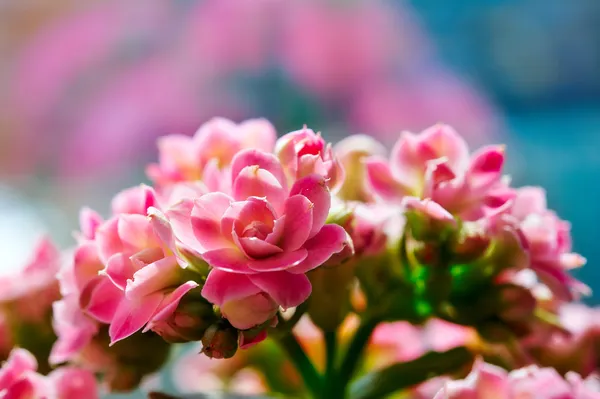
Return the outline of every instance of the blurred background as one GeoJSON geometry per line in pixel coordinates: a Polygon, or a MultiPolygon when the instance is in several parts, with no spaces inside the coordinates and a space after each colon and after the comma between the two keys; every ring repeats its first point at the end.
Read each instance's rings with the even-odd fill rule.
{"type": "Polygon", "coordinates": [[[333,142],[348,134],[367,133],[390,145],[404,129],[417,131],[437,122],[451,123],[474,145],[503,142],[508,144],[509,170],[516,185],[543,185],[548,191],[549,205],[573,223],[574,248],[590,261],[577,275],[600,292],[600,247],[597,243],[600,220],[600,0],[388,0],[188,0],[154,1],[0,0],[0,250],[4,272],[23,263],[37,236],[47,231],[63,248],[71,244],[79,208],[85,204],[107,214],[110,197],[120,189],[145,181],[144,164],[156,158],[155,137],[171,133],[193,134],[197,127],[212,116],[223,116],[238,121],[252,117],[267,117],[281,134],[308,124],[333,142]]]}

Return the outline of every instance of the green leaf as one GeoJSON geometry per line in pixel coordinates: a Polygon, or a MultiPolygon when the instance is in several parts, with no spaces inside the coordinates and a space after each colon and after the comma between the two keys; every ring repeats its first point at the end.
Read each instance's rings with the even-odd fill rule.
{"type": "Polygon", "coordinates": [[[424,355],[420,358],[409,362],[394,364],[383,369],[369,374],[356,381],[351,387],[351,393],[350,398],[355,399],[381,399],[392,393],[400,391],[421,383],[438,376],[457,372],[466,367],[470,367],[474,360],[474,356],[466,347],[458,347],[445,352],[430,352],[424,355]]]}

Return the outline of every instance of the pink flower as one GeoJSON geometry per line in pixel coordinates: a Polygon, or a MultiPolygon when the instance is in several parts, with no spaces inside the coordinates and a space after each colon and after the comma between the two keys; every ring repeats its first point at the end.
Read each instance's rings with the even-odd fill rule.
{"type": "Polygon", "coordinates": [[[367,202],[373,201],[373,196],[366,184],[365,178],[366,170],[364,160],[370,156],[384,156],[386,152],[385,147],[370,136],[366,135],[352,135],[343,139],[336,144],[333,149],[342,166],[345,171],[345,177],[340,188],[337,193],[338,197],[344,200],[367,202]]]}
{"type": "Polygon", "coordinates": [[[17,273],[0,277],[0,283],[3,288],[0,293],[0,305],[9,307],[9,311],[19,315],[20,321],[38,322],[42,320],[50,310],[52,302],[59,298],[59,290],[56,275],[60,267],[61,257],[60,252],[49,239],[44,237],[38,241],[31,260],[17,273]]]}
{"type": "Polygon", "coordinates": [[[167,317],[165,311],[174,312],[181,298],[192,289],[199,285],[193,281],[184,281],[181,268],[176,258],[155,233],[149,218],[135,214],[123,214],[109,220],[99,227],[96,239],[99,251],[100,259],[105,266],[103,272],[122,293],[99,297],[98,300],[104,301],[101,311],[112,315],[111,320],[100,320],[110,323],[110,335],[113,343],[131,335],[140,329],[156,316],[167,317]],[[114,300],[107,301],[108,297],[114,300]]]}
{"type": "Polygon", "coordinates": [[[344,171],[341,165],[333,153],[331,145],[326,143],[319,133],[315,134],[313,130],[304,127],[304,129],[288,133],[276,141],[275,152],[284,168],[289,184],[293,184],[297,180],[312,174],[317,174],[322,176],[326,179],[327,185],[333,192],[340,186],[344,179],[344,171]]]}
{"type": "Polygon", "coordinates": [[[585,258],[571,251],[572,247],[569,223],[561,219],[552,211],[547,208],[545,192],[541,188],[533,187],[525,187],[518,190],[511,212],[520,222],[520,228],[527,241],[531,262],[531,267],[536,273],[540,279],[558,298],[571,299],[576,294],[590,292],[587,287],[575,279],[568,273],[571,269],[579,267],[585,264],[585,258]]]}
{"type": "Polygon", "coordinates": [[[220,189],[219,182],[222,176],[222,170],[229,166],[235,154],[243,148],[256,148],[271,152],[275,143],[276,135],[274,127],[267,121],[263,119],[254,119],[245,121],[238,125],[228,119],[220,118],[214,118],[201,126],[194,136],[174,135],[166,136],[158,140],[159,154],[159,164],[153,164],[148,167],[147,172],[150,178],[159,186],[167,185],[175,182],[186,181],[203,180],[213,189],[220,189]]]}
{"type": "Polygon", "coordinates": [[[498,367],[478,361],[469,376],[465,380],[448,382],[442,390],[438,392],[434,399],[454,399],[483,398],[512,399],[529,397],[534,398],[563,399],[561,398],[584,399],[600,398],[600,393],[592,390],[584,385],[579,377],[573,374],[564,379],[553,369],[534,366],[508,372],[498,367]]]}
{"type": "Polygon", "coordinates": [[[450,127],[445,125],[436,125],[417,135],[405,132],[395,144],[389,162],[380,157],[372,157],[367,160],[367,179],[376,196],[385,202],[400,203],[406,195],[431,199],[453,214],[467,220],[474,220],[491,213],[496,213],[505,208],[513,195],[502,179],[502,169],[504,162],[504,147],[485,147],[470,156],[466,142],[450,127]]]}
{"type": "Polygon", "coordinates": [[[257,150],[245,150],[238,153],[232,161],[232,196],[217,192],[207,194],[193,201],[187,199],[165,212],[173,229],[175,237],[192,252],[199,254],[212,267],[202,291],[204,297],[221,308],[233,326],[246,329],[250,323],[257,325],[267,321],[270,315],[269,296],[277,304],[286,308],[296,306],[305,301],[311,291],[311,285],[304,273],[321,265],[334,254],[342,250],[346,240],[346,232],[339,225],[325,225],[331,202],[331,197],[323,177],[313,174],[296,181],[289,190],[283,167],[274,155],[257,150]],[[254,320],[227,313],[229,301],[238,301],[245,298],[254,301],[261,310],[256,312],[254,320]],[[267,296],[255,296],[264,292],[267,296]]]}
{"type": "Polygon", "coordinates": [[[11,353],[7,361],[0,370],[0,397],[15,399],[77,399],[82,398],[97,399],[99,396],[95,377],[91,372],[73,367],[65,367],[54,370],[46,377],[37,372],[37,363],[34,356],[26,350],[16,347],[11,353]]]}

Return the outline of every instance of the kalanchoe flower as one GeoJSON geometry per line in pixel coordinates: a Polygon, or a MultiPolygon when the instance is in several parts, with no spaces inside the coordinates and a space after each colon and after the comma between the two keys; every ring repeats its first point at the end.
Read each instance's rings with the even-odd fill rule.
{"type": "Polygon", "coordinates": [[[324,177],[329,188],[335,192],[342,183],[345,175],[344,170],[341,164],[337,159],[332,149],[331,144],[327,144],[318,132],[317,134],[312,130],[304,127],[303,129],[289,133],[277,140],[275,148],[275,152],[281,162],[289,184],[291,185],[297,180],[312,174],[317,174],[324,177]]]}
{"type": "Polygon", "coordinates": [[[262,324],[271,316],[270,306],[265,307],[272,299],[277,305],[287,308],[296,306],[305,301],[311,291],[311,285],[305,273],[321,265],[334,254],[343,250],[347,235],[342,226],[325,224],[331,203],[331,197],[324,178],[316,173],[299,179],[289,188],[282,165],[274,155],[256,150],[245,150],[238,153],[232,161],[232,197],[222,193],[209,193],[193,201],[186,199],[164,213],[178,241],[192,253],[197,253],[212,267],[202,291],[204,297],[221,308],[223,314],[234,327],[247,328],[249,323],[262,324]],[[245,298],[258,306],[254,321],[234,310],[229,301],[239,301],[245,298]]]}
{"type": "Polygon", "coordinates": [[[214,183],[208,185],[212,189],[219,189],[220,171],[227,167],[237,152],[245,148],[255,148],[267,151],[272,151],[276,138],[275,128],[267,121],[263,119],[254,119],[245,121],[238,125],[231,121],[223,118],[214,118],[201,126],[193,137],[178,135],[166,136],[158,140],[159,154],[159,164],[150,165],[147,170],[149,177],[159,186],[165,186],[176,182],[201,180],[214,183]]]}
{"type": "Polygon", "coordinates": [[[575,279],[568,273],[571,269],[579,267],[585,264],[585,260],[582,256],[571,252],[572,248],[569,223],[561,219],[552,211],[547,208],[545,191],[536,187],[525,187],[518,190],[514,204],[511,209],[511,214],[520,221],[520,229],[527,240],[531,263],[531,267],[543,283],[549,287],[558,298],[569,300],[581,293],[588,293],[590,289],[575,279]]]}
{"type": "Polygon", "coordinates": [[[472,399],[495,398],[502,399],[535,398],[560,399],[564,398],[575,399],[589,399],[600,398],[600,392],[596,392],[585,386],[577,375],[572,374],[568,376],[566,380],[557,373],[555,369],[532,366],[526,368],[508,372],[498,367],[480,361],[476,364],[472,372],[465,380],[448,382],[444,388],[433,399],[472,399]]]}
{"type": "Polygon", "coordinates": [[[405,196],[412,196],[431,199],[453,214],[467,220],[475,220],[488,214],[497,212],[505,207],[514,194],[502,179],[502,169],[504,162],[504,147],[485,147],[470,156],[466,142],[449,126],[438,124],[417,135],[405,131],[393,148],[389,162],[382,157],[372,157],[367,160],[367,181],[377,197],[385,202],[400,203],[405,196]]]}
{"type": "Polygon", "coordinates": [[[0,294],[0,311],[2,319],[3,345],[0,351],[5,357],[13,344],[31,351],[36,358],[42,372],[47,372],[49,368],[47,360],[53,342],[56,338],[52,330],[51,321],[52,303],[60,297],[59,285],[56,275],[59,269],[62,259],[60,252],[48,238],[43,238],[38,241],[31,258],[24,268],[16,273],[0,277],[0,283],[2,287],[0,294]]]}
{"type": "Polygon", "coordinates": [[[345,178],[341,186],[337,192],[337,196],[343,200],[350,201],[371,202],[373,199],[373,194],[367,185],[365,179],[366,169],[364,161],[368,156],[384,156],[386,152],[385,147],[370,136],[366,135],[354,135],[345,138],[339,142],[334,147],[334,152],[343,167],[345,171],[345,178]]]}
{"type": "Polygon", "coordinates": [[[9,359],[2,366],[0,370],[0,396],[4,398],[17,399],[77,399],[82,398],[97,399],[99,395],[95,377],[91,372],[73,367],[63,367],[55,370],[45,377],[37,372],[37,363],[35,357],[25,349],[15,348],[11,353],[9,359]]]}

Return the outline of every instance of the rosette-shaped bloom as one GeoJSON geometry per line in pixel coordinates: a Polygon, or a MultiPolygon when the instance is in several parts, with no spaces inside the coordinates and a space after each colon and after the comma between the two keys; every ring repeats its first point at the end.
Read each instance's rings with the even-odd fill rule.
{"type": "Polygon", "coordinates": [[[194,200],[184,200],[165,212],[176,238],[191,252],[197,253],[212,267],[201,293],[204,297],[221,308],[221,312],[235,328],[247,329],[268,321],[280,306],[287,308],[297,306],[306,300],[311,291],[311,285],[305,273],[319,266],[346,246],[347,234],[341,226],[325,224],[332,199],[323,176],[311,174],[298,180],[289,189],[283,166],[274,155],[257,150],[245,150],[238,153],[232,161],[232,196],[217,192],[204,195],[194,200]]]}
{"type": "Polygon", "coordinates": [[[566,380],[553,369],[534,366],[508,372],[498,367],[478,361],[471,373],[465,380],[448,382],[445,387],[437,393],[434,399],[481,399],[486,398],[509,399],[528,398],[561,399],[591,399],[600,398],[600,393],[587,386],[578,375],[572,373],[568,374],[566,380]]]}
{"type": "Polygon", "coordinates": [[[344,180],[344,170],[335,156],[330,143],[326,143],[319,133],[315,133],[312,129],[305,127],[301,130],[291,132],[278,139],[275,146],[275,152],[282,164],[290,185],[297,180],[312,174],[317,174],[324,177],[327,185],[331,190],[335,191],[344,180]]]}
{"type": "Polygon", "coordinates": [[[538,187],[525,187],[518,190],[511,212],[520,222],[520,228],[528,243],[531,263],[531,267],[540,279],[559,299],[573,299],[573,294],[584,293],[589,291],[586,286],[575,279],[568,273],[571,269],[579,267],[585,264],[585,258],[572,252],[572,247],[569,222],[559,219],[556,213],[547,208],[545,191],[538,187]]]}
{"type": "Polygon", "coordinates": [[[504,162],[504,149],[500,146],[485,147],[470,156],[466,142],[448,125],[436,125],[416,135],[408,132],[404,132],[393,148],[389,162],[382,157],[372,157],[367,160],[367,181],[377,197],[385,202],[400,203],[405,196],[413,196],[421,198],[430,198],[452,214],[457,215],[466,220],[474,220],[504,208],[507,203],[513,196],[512,190],[508,188],[502,178],[502,169],[504,162]]]}
{"type": "Polygon", "coordinates": [[[158,140],[159,154],[159,163],[150,165],[147,170],[149,177],[159,186],[165,186],[176,182],[202,180],[206,182],[211,189],[223,189],[220,185],[222,176],[221,171],[228,166],[237,152],[246,148],[255,148],[267,151],[272,151],[276,138],[276,130],[266,119],[251,119],[238,124],[223,118],[214,118],[201,126],[193,137],[181,135],[169,135],[158,140]]]}
{"type": "Polygon", "coordinates": [[[114,285],[123,292],[119,301],[113,301],[105,304],[117,307],[113,309],[103,309],[113,314],[110,324],[110,334],[113,342],[123,339],[139,330],[157,315],[167,309],[172,313],[183,296],[198,285],[195,281],[184,281],[183,271],[176,258],[155,234],[150,220],[145,216],[134,214],[122,214],[106,222],[98,228],[96,240],[98,245],[100,259],[106,267],[103,271],[114,285]]]}
{"type": "Polygon", "coordinates": [[[77,399],[82,398],[97,399],[99,395],[95,377],[90,371],[71,367],[64,367],[55,370],[45,377],[37,372],[38,365],[34,356],[26,350],[16,347],[11,353],[9,358],[0,370],[0,396],[4,398],[17,399],[77,399]]]}

